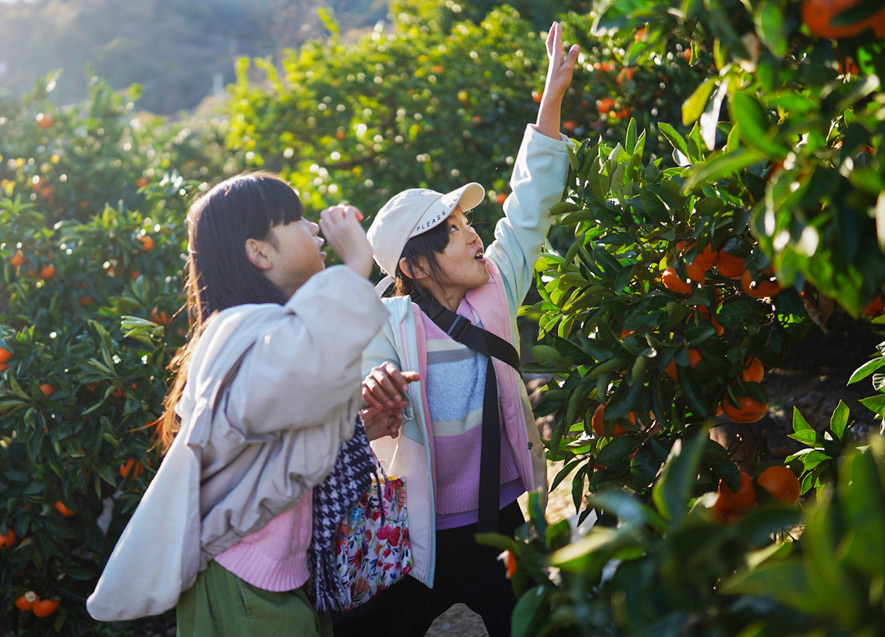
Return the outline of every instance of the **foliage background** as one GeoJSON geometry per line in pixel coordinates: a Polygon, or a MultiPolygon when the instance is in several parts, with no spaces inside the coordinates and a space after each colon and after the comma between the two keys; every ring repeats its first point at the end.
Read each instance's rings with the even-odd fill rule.
{"type": "MultiPolygon", "coordinates": [[[[63,88],[55,74],[46,76],[26,95],[0,95],[0,346],[10,353],[0,372],[0,531],[17,538],[0,552],[0,626],[5,634],[140,634],[169,627],[169,616],[107,627],[88,620],[82,603],[160,459],[150,436],[167,380],[165,366],[187,332],[180,291],[187,204],[193,196],[224,176],[259,167],[278,170],[298,188],[311,214],[344,197],[371,215],[390,194],[407,187],[453,188],[470,179],[486,184],[489,199],[476,211],[479,230],[488,241],[523,129],[534,118],[546,64],[541,35],[555,15],[583,51],[564,109],[563,131],[580,142],[547,251],[539,264],[537,291],[524,319],[531,342],[540,331],[534,370],[550,377],[538,414],[553,418],[548,454],[566,462],[559,480],[571,480],[576,510],[611,510],[588,540],[572,543],[566,528],[533,516],[535,536],[499,543],[519,556],[518,587],[531,575],[542,589],[524,596],[518,615],[526,631],[590,630],[587,613],[597,608],[598,631],[638,635],[652,627],[680,626],[700,612],[697,627],[747,627],[746,604],[778,626],[797,609],[719,595],[716,582],[781,550],[769,533],[802,522],[795,509],[763,506],[734,529],[715,522],[708,512],[720,480],[736,487],[738,471],[726,450],[706,438],[717,406],[742,394],[765,400],[763,385],[740,378],[748,354],[774,367],[794,340],[833,311],[853,322],[881,291],[882,252],[876,240],[882,187],[881,46],[867,36],[836,44],[809,35],[792,0],[697,3],[635,2],[614,4],[519,2],[508,5],[408,0],[391,5],[389,23],[353,38],[329,15],[318,15],[325,36],[272,59],[241,59],[220,108],[168,120],[135,110],[156,90],[116,92],[114,82],[89,73],[78,102],[55,98],[63,88]],[[682,278],[695,254],[705,247],[735,251],[755,278],[772,265],[785,291],[755,300],[717,264],[684,295],[662,286],[660,273],[670,266],[682,278]],[[63,602],[58,613],[44,620],[14,607],[14,600],[28,589],[63,602]],[[699,534],[710,540],[703,568],[679,570],[699,534]],[[642,548],[648,553],[612,580],[602,580],[605,560],[637,560],[642,548]],[[651,599],[632,624],[617,600],[651,599]],[[689,595],[649,595],[675,575],[689,595]],[[826,249],[809,254],[800,241],[808,227],[826,249]],[[609,403],[602,432],[592,431],[592,415],[600,403],[609,403]],[[697,369],[689,363],[692,348],[704,354],[697,369]],[[677,382],[664,371],[675,360],[677,382]],[[613,437],[615,423],[628,433],[613,437]]],[[[794,420],[795,434],[809,450],[789,460],[803,475],[803,490],[823,494],[836,480],[837,457],[853,447],[847,413],[841,408],[823,433],[794,420]]],[[[855,380],[874,379],[885,360],[877,355],[855,380]]],[[[846,563],[847,577],[863,588],[872,581],[846,563]]],[[[866,403],[881,419],[885,405],[879,396],[866,403]]],[[[850,630],[867,609],[844,619],[850,630]]]]}

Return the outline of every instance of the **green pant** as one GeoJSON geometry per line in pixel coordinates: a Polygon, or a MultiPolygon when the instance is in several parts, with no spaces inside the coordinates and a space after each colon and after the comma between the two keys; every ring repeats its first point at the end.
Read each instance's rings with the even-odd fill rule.
{"type": "Polygon", "coordinates": [[[283,592],[273,592],[260,589],[249,584],[212,561],[206,570],[198,575],[195,585],[183,593],[177,606],[177,636],[182,637],[332,637],[331,621],[326,613],[318,616],[302,587],[293,591],[283,592]]]}

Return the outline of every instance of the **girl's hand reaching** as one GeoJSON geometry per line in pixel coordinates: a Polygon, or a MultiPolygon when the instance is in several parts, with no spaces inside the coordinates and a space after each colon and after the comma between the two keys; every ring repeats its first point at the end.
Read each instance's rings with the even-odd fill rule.
{"type": "Polygon", "coordinates": [[[548,58],[548,70],[543,94],[541,100],[536,126],[539,132],[553,138],[559,138],[561,104],[563,97],[571,82],[575,64],[581,48],[576,44],[571,46],[566,56],[563,51],[562,28],[558,22],[554,22],[551,27],[546,40],[546,46],[548,58]]]}
{"type": "Polygon", "coordinates": [[[334,250],[344,264],[362,276],[368,278],[371,273],[373,260],[371,247],[367,240],[365,232],[358,222],[364,217],[359,210],[353,206],[341,204],[326,209],[322,211],[319,225],[325,239],[334,250]]]}

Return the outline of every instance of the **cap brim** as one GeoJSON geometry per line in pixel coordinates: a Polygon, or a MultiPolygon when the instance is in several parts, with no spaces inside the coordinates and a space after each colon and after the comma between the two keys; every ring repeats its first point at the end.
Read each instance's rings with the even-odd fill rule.
{"type": "Polygon", "coordinates": [[[441,202],[451,211],[456,205],[460,203],[463,210],[471,210],[483,202],[485,195],[485,191],[482,185],[476,182],[471,182],[446,194],[441,198],[441,202]]]}

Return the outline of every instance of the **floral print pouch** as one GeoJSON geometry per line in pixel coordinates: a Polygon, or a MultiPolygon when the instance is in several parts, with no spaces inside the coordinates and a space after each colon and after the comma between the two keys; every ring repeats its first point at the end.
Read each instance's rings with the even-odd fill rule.
{"type": "Polygon", "coordinates": [[[404,577],[411,570],[412,564],[409,539],[405,484],[403,478],[384,475],[383,471],[379,471],[379,479],[373,479],[368,491],[351,510],[347,518],[339,526],[333,548],[339,582],[344,585],[338,587],[337,595],[341,610],[345,612],[359,606],[404,577]]]}

